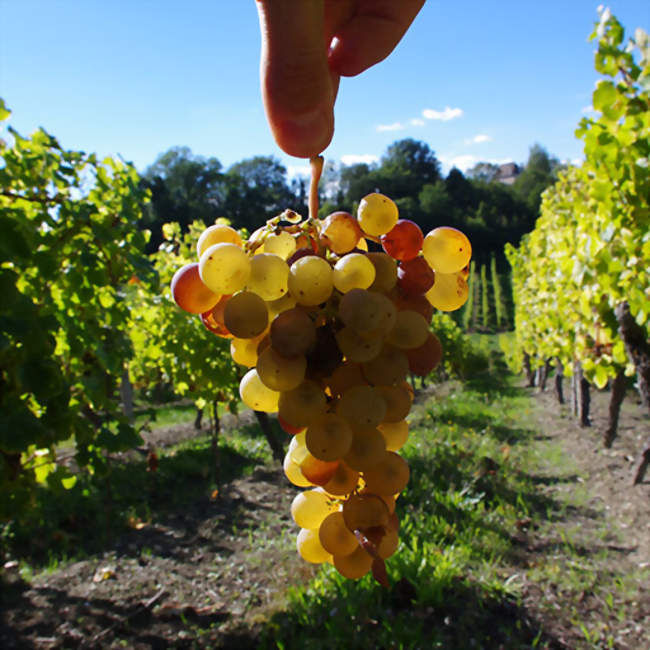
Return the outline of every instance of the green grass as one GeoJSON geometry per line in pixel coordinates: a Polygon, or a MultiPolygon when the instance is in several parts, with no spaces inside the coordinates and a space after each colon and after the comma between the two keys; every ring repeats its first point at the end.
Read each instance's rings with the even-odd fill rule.
{"type": "Polygon", "coordinates": [[[530,407],[525,393],[507,384],[496,390],[494,380],[489,391],[458,387],[442,401],[435,400],[414,411],[410,439],[403,451],[411,468],[411,481],[397,502],[401,542],[398,552],[387,562],[390,581],[399,585],[390,591],[380,588],[369,575],[356,582],[343,579],[331,566],[325,566],[308,586],[295,588],[290,595],[290,608],[271,621],[262,645],[280,648],[413,648],[534,647],[542,642],[540,628],[520,614],[517,581],[507,581],[501,569],[514,553],[512,536],[517,530],[517,522],[536,513],[556,512],[558,506],[539,495],[530,472],[529,443],[536,433],[526,425],[530,407]],[[407,595],[407,582],[414,590],[412,603],[407,595]]]}

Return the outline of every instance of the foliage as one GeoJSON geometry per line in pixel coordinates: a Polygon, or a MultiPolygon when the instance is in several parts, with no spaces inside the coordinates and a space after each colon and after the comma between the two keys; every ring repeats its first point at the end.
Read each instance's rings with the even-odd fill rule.
{"type": "Polygon", "coordinates": [[[444,376],[467,378],[486,369],[488,364],[488,359],[471,341],[468,335],[464,333],[449,314],[441,312],[434,312],[431,323],[431,328],[441,342],[443,353],[442,361],[439,368],[444,376]]]}
{"type": "Polygon", "coordinates": [[[559,180],[543,194],[541,215],[533,232],[523,239],[518,249],[508,246],[506,253],[512,266],[516,306],[515,316],[518,348],[541,364],[548,357],[558,357],[566,369],[570,369],[574,359],[580,360],[587,378],[601,388],[623,367],[632,372],[623,344],[617,333],[618,325],[614,310],[619,303],[627,301],[638,324],[648,333],[650,321],[650,169],[650,51],[647,35],[640,29],[624,47],[624,31],[618,20],[605,10],[592,37],[597,39],[596,68],[605,78],[600,80],[593,94],[593,107],[598,117],[582,119],[576,133],[584,142],[585,162],[581,168],[571,168],[559,174],[559,180]]]}
{"type": "Polygon", "coordinates": [[[239,371],[230,358],[229,341],[214,335],[204,326],[199,315],[193,316],[181,310],[171,297],[171,280],[175,272],[185,264],[196,261],[196,243],[205,226],[201,221],[193,221],[184,235],[179,224],[171,223],[163,226],[164,241],[157,252],[150,256],[159,275],[162,289],[160,293],[153,293],[137,282],[129,287],[129,299],[132,311],[132,317],[130,334],[136,355],[128,368],[135,387],[152,385],[159,382],[172,384],[177,395],[191,395],[199,408],[217,401],[231,403],[233,410],[238,400],[239,371]]]}
{"type": "MultiPolygon", "coordinates": [[[[100,161],[93,155],[63,149],[56,139],[40,128],[28,139],[8,127],[8,141],[1,141],[2,164],[0,168],[0,290],[0,488],[4,494],[0,507],[0,520],[18,516],[28,508],[38,483],[48,482],[54,490],[70,486],[74,480],[62,466],[56,466],[56,449],[64,440],[75,448],[77,465],[99,472],[107,469],[103,453],[130,448],[139,438],[132,425],[121,415],[118,389],[124,362],[133,352],[126,328],[130,317],[124,290],[135,273],[145,288],[156,284],[155,274],[143,253],[147,234],[137,228],[145,196],[133,167],[108,158],[100,161]]],[[[5,118],[9,115],[0,99],[0,115],[5,118]]]]}

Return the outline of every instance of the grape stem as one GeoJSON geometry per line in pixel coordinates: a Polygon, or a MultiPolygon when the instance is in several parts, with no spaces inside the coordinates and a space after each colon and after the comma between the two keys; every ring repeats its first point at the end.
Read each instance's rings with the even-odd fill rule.
{"type": "Polygon", "coordinates": [[[324,160],[323,156],[320,155],[310,158],[311,175],[309,193],[309,211],[308,215],[310,219],[318,219],[318,209],[319,205],[318,198],[318,186],[321,176],[323,168],[324,160]]]}

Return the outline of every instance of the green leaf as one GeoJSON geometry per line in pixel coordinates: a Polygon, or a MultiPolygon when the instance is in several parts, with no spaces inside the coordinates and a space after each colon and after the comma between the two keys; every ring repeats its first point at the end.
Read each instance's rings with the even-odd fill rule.
{"type": "Polygon", "coordinates": [[[4,99],[0,98],[0,121],[4,121],[9,118],[10,114],[11,116],[11,111],[6,107],[4,99]]]}

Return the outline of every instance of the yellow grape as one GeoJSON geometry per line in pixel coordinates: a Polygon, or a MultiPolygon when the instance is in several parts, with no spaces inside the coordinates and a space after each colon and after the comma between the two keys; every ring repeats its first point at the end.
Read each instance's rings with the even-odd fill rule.
{"type": "Polygon", "coordinates": [[[357,538],[347,527],[344,520],[342,512],[337,511],[329,514],[322,522],[318,530],[319,539],[324,549],[333,555],[348,555],[354,552],[359,545],[357,538]]]}
{"type": "Polygon", "coordinates": [[[330,495],[339,496],[347,495],[354,491],[357,487],[359,476],[359,472],[347,466],[344,462],[340,462],[338,467],[335,473],[329,481],[323,485],[323,489],[330,495]]]}
{"type": "Polygon", "coordinates": [[[288,289],[299,305],[314,306],[326,301],[332,293],[333,287],[332,267],[325,259],[314,255],[309,255],[296,260],[290,267],[288,282],[288,289]]]}
{"type": "Polygon", "coordinates": [[[297,537],[296,544],[298,552],[302,558],[308,562],[317,564],[333,560],[332,556],[322,547],[316,530],[301,529],[297,537]]]}
{"type": "Polygon", "coordinates": [[[253,257],[250,262],[251,270],[247,285],[247,289],[257,294],[265,301],[273,301],[282,298],[288,291],[288,282],[289,268],[284,260],[280,257],[274,254],[266,253],[262,253],[253,257]]]}
{"type": "Polygon", "coordinates": [[[268,325],[268,311],[265,302],[257,294],[250,291],[242,291],[232,296],[225,305],[223,318],[225,326],[233,336],[244,339],[257,337],[265,331],[268,325]]]}
{"type": "Polygon", "coordinates": [[[232,338],[230,344],[230,351],[232,359],[239,364],[251,368],[256,365],[258,357],[258,346],[260,342],[265,335],[265,332],[256,337],[250,338],[232,338]]]}
{"type": "Polygon", "coordinates": [[[379,541],[375,546],[378,556],[383,559],[386,559],[393,555],[399,546],[399,538],[398,531],[389,526],[384,528],[384,533],[379,541]]]}
{"type": "Polygon", "coordinates": [[[295,356],[304,354],[316,343],[316,327],[307,313],[298,306],[279,313],[273,320],[270,329],[270,337],[271,343],[277,350],[281,350],[285,356],[295,356]]]}
{"type": "Polygon", "coordinates": [[[280,396],[280,392],[269,389],[261,380],[255,368],[247,372],[241,380],[239,390],[242,401],[250,408],[254,410],[272,413],[278,410],[278,404],[280,396]]]}
{"type": "Polygon", "coordinates": [[[448,274],[436,273],[434,284],[425,295],[428,301],[436,308],[442,311],[448,312],[457,310],[467,301],[469,294],[469,289],[468,284],[461,271],[456,273],[448,274]]]}
{"type": "Polygon", "coordinates": [[[296,242],[293,236],[289,233],[285,231],[281,231],[278,233],[269,234],[265,240],[263,247],[264,252],[273,254],[285,260],[296,250],[296,242]]]}
{"type": "Polygon", "coordinates": [[[378,496],[373,494],[354,494],[343,503],[342,511],[345,523],[350,531],[361,530],[377,526],[386,526],[389,522],[390,515],[388,507],[384,501],[378,496]]]}
{"type": "Polygon", "coordinates": [[[385,495],[393,495],[402,491],[408,483],[410,472],[407,462],[395,452],[386,451],[382,458],[371,468],[364,471],[364,478],[368,490],[376,494],[385,495]]]}
{"type": "Polygon", "coordinates": [[[361,237],[361,230],[357,221],[351,214],[343,211],[337,211],[327,216],[320,224],[320,229],[321,241],[333,252],[338,255],[347,253],[354,249],[361,237]]]}
{"type": "Polygon", "coordinates": [[[343,576],[349,579],[359,579],[368,573],[372,566],[373,559],[360,545],[352,554],[343,556],[337,555],[333,556],[333,563],[338,572],[343,576]]]}
{"type": "Polygon", "coordinates": [[[362,371],[365,378],[370,384],[377,385],[392,385],[400,383],[407,377],[409,369],[408,357],[403,351],[391,345],[384,345],[378,355],[374,358],[362,364],[362,371]]]}
{"type": "Polygon", "coordinates": [[[364,377],[361,369],[361,365],[350,361],[345,361],[338,366],[326,380],[329,389],[332,396],[339,396],[344,393],[347,389],[355,385],[368,383],[364,377]]]}
{"type": "Polygon", "coordinates": [[[341,352],[347,360],[357,363],[362,363],[370,360],[374,358],[380,353],[383,343],[382,339],[378,336],[366,338],[350,327],[344,327],[334,334],[338,345],[341,352]]]}
{"type": "Polygon", "coordinates": [[[238,245],[231,243],[217,243],[207,248],[201,256],[199,263],[199,273],[203,283],[216,293],[223,295],[233,294],[244,288],[250,273],[250,260],[246,253],[238,245]]]}
{"type": "Polygon", "coordinates": [[[396,260],[384,252],[369,252],[367,257],[375,267],[375,279],[370,287],[371,290],[386,293],[393,289],[397,282],[398,273],[396,260]]]}
{"type": "Polygon", "coordinates": [[[235,229],[225,224],[214,224],[203,231],[197,242],[197,256],[200,259],[204,251],[211,246],[218,243],[231,243],[241,248],[243,244],[241,237],[235,229]]]}
{"type": "Polygon", "coordinates": [[[298,487],[309,487],[315,485],[307,480],[302,473],[298,464],[291,457],[290,453],[288,451],[284,457],[283,466],[283,470],[288,480],[294,485],[298,487]]]}
{"type": "Polygon", "coordinates": [[[346,420],[334,413],[326,413],[314,421],[306,430],[305,443],[307,448],[315,458],[325,461],[333,461],[342,458],[348,451],[352,442],[352,431],[346,420]]]}
{"type": "Polygon", "coordinates": [[[397,312],[395,327],[388,333],[387,342],[396,347],[402,349],[410,349],[420,347],[426,340],[429,333],[429,327],[427,322],[423,315],[413,310],[402,310],[397,312]]]}
{"type": "Polygon", "coordinates": [[[302,528],[311,529],[317,529],[321,523],[327,516],[338,508],[336,504],[325,492],[322,488],[314,488],[316,489],[306,490],[296,495],[293,500],[291,506],[291,514],[296,524],[302,528]]]}
{"type": "Polygon", "coordinates": [[[431,231],[425,236],[422,248],[422,254],[431,268],[437,273],[449,274],[461,271],[470,262],[472,251],[471,244],[465,234],[453,227],[441,226],[431,231]]]}
{"type": "Polygon", "coordinates": [[[356,470],[364,473],[375,465],[383,456],[385,452],[385,441],[383,436],[379,430],[375,428],[359,428],[354,431],[350,447],[344,458],[344,462],[350,467],[356,470]]]}
{"type": "Polygon", "coordinates": [[[397,422],[383,422],[377,427],[384,437],[386,444],[386,451],[398,451],[407,442],[409,431],[409,424],[405,419],[397,422]]]}
{"type": "Polygon", "coordinates": [[[389,198],[379,193],[371,193],[364,197],[361,201],[358,208],[357,217],[362,230],[366,233],[373,236],[378,237],[389,232],[395,225],[399,218],[398,208],[394,202],[389,198]]]}
{"type": "Polygon", "coordinates": [[[295,298],[291,294],[287,292],[279,299],[271,301],[267,301],[267,308],[268,308],[271,320],[275,318],[279,314],[295,307],[296,303],[295,298]]]}
{"type": "Polygon", "coordinates": [[[359,385],[349,388],[341,397],[336,406],[336,413],[347,420],[353,429],[360,428],[365,429],[374,428],[383,420],[386,413],[386,404],[382,395],[377,389],[371,386],[363,385],[359,385]]]}
{"type": "Polygon", "coordinates": [[[297,387],[289,391],[285,391],[280,393],[277,411],[281,418],[289,424],[297,427],[308,426],[317,418],[324,413],[327,407],[327,399],[323,390],[318,384],[311,380],[305,380],[297,387]]]}
{"type": "Polygon", "coordinates": [[[409,413],[412,403],[412,395],[405,387],[401,386],[378,386],[377,388],[380,392],[386,403],[387,409],[384,417],[383,422],[390,423],[402,421],[409,413]]]}
{"type": "Polygon", "coordinates": [[[355,288],[366,289],[372,284],[375,278],[375,268],[371,261],[364,254],[358,253],[348,253],[336,262],[332,275],[334,287],[343,294],[355,288]]]}
{"type": "Polygon", "coordinates": [[[279,354],[271,345],[260,352],[256,366],[258,374],[262,382],[268,387],[274,390],[281,391],[287,391],[297,387],[304,379],[307,366],[306,358],[302,355],[291,357],[285,357],[279,354]]]}
{"type": "Polygon", "coordinates": [[[397,311],[395,304],[383,294],[358,288],[354,288],[345,294],[341,299],[339,305],[339,315],[344,324],[353,329],[366,338],[378,335],[385,335],[395,326],[397,311]]]}

